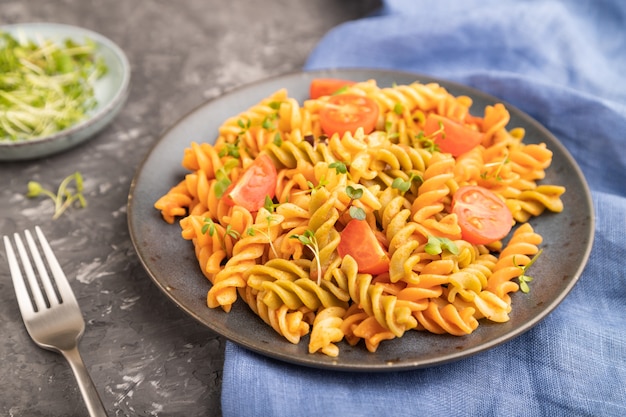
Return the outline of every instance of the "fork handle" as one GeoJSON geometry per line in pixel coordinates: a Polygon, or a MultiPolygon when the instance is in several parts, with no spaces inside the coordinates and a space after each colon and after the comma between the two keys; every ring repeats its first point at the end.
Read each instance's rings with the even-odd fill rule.
{"type": "Polygon", "coordinates": [[[99,395],[83,361],[77,347],[61,350],[61,352],[71,366],[81,393],[89,413],[90,417],[107,417],[107,414],[99,395]]]}

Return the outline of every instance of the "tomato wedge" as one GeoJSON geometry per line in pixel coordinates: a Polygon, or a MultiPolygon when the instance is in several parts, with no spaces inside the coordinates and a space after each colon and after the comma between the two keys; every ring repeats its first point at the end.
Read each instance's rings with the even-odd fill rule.
{"type": "Polygon", "coordinates": [[[432,135],[443,127],[443,131],[434,135],[433,140],[441,152],[449,153],[456,157],[469,151],[481,143],[483,134],[462,124],[442,116],[434,114],[429,114],[425,120],[424,134],[428,136],[432,135]]]}
{"type": "Polygon", "coordinates": [[[358,265],[358,271],[362,273],[366,273],[374,275],[383,273],[389,271],[389,256],[378,241],[374,233],[366,221],[354,219],[352,219],[347,224],[341,233],[341,238],[337,249],[340,256],[343,257],[349,255],[354,258],[358,265]]]}
{"type": "Polygon", "coordinates": [[[243,207],[251,212],[255,212],[264,206],[266,196],[273,199],[275,193],[277,178],[277,171],[270,157],[266,155],[260,155],[255,160],[246,170],[236,183],[230,185],[224,194],[225,202],[231,206],[238,205],[243,207]]]}
{"type": "Polygon", "coordinates": [[[339,92],[345,87],[355,84],[355,82],[348,80],[333,78],[316,78],[311,81],[310,86],[310,99],[316,99],[323,96],[335,94],[339,92]]]}
{"type": "Polygon", "coordinates": [[[454,194],[452,202],[452,212],[457,215],[462,234],[463,239],[473,244],[489,244],[504,238],[511,230],[513,223],[513,218],[511,212],[503,201],[493,192],[483,187],[482,186],[461,186],[454,194]]]}
{"type": "Polygon", "coordinates": [[[352,94],[341,94],[330,97],[327,104],[320,112],[320,122],[322,130],[326,135],[331,136],[335,133],[342,135],[347,132],[354,134],[359,127],[363,128],[365,134],[371,133],[374,129],[378,120],[379,110],[378,104],[372,99],[368,97],[352,94]]]}

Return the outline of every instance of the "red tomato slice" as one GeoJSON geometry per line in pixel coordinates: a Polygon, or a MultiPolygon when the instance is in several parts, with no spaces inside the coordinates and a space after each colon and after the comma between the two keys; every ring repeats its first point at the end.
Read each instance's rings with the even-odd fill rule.
{"type": "Polygon", "coordinates": [[[378,104],[372,99],[368,97],[352,94],[341,94],[330,97],[326,105],[320,112],[320,122],[322,130],[326,135],[331,136],[335,133],[342,135],[346,132],[354,133],[359,127],[363,128],[365,135],[371,133],[374,129],[378,120],[379,110],[378,104]]]}
{"type": "Polygon", "coordinates": [[[435,135],[433,139],[441,152],[449,153],[456,157],[472,149],[481,143],[483,134],[464,125],[447,118],[434,114],[429,114],[426,119],[424,130],[424,135],[429,136],[433,134],[443,126],[443,132],[435,135]]]}
{"type": "Polygon", "coordinates": [[[231,206],[238,205],[243,207],[251,212],[255,212],[264,206],[266,196],[273,198],[275,193],[277,178],[277,171],[270,157],[266,155],[260,155],[255,160],[246,170],[243,174],[224,194],[225,202],[231,206]]]}
{"type": "Polygon", "coordinates": [[[320,97],[328,95],[332,95],[340,91],[343,88],[355,84],[355,82],[348,80],[332,78],[316,78],[311,81],[310,88],[310,99],[316,99],[320,97]]]}
{"type": "Polygon", "coordinates": [[[338,247],[338,252],[341,257],[348,255],[352,256],[358,264],[358,271],[362,273],[366,273],[374,275],[383,273],[389,271],[389,257],[376,238],[375,234],[366,222],[362,220],[351,219],[341,233],[341,238],[338,247]]]}
{"type": "Polygon", "coordinates": [[[452,205],[452,212],[457,215],[462,234],[463,239],[474,244],[489,244],[504,238],[511,230],[513,223],[513,218],[511,213],[506,205],[495,193],[481,186],[463,186],[458,189],[453,196],[452,205]]]}

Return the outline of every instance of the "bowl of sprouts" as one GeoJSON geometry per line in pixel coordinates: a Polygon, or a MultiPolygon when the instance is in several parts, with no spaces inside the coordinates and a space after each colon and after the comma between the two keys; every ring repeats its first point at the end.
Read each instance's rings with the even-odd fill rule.
{"type": "Polygon", "coordinates": [[[112,41],[96,32],[74,26],[52,23],[27,23],[0,26],[0,161],[30,160],[50,156],[74,147],[93,137],[108,125],[121,110],[127,98],[130,79],[130,66],[124,52],[112,41]]]}

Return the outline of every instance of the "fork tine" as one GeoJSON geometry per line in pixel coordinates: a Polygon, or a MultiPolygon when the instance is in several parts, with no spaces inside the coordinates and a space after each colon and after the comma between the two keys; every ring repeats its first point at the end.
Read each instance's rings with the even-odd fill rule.
{"type": "MultiPolygon", "coordinates": [[[[35,311],[41,311],[47,308],[45,301],[31,263],[30,258],[19,234],[15,233],[14,236],[15,243],[25,272],[32,299],[35,305],[34,307],[35,311]]],[[[17,298],[22,300],[23,294],[17,298]]],[[[26,281],[21,278],[22,281],[25,285],[26,281]]],[[[16,265],[18,271],[20,265],[16,265]]],[[[18,277],[22,277],[21,272],[18,277]]],[[[31,310],[33,310],[33,306],[31,304],[31,310]]],[[[28,300],[28,297],[23,300],[28,300]]],[[[22,308],[21,303],[19,308],[22,308]]]]}
{"type": "MultiPolygon", "coordinates": [[[[70,285],[47,240],[39,226],[35,226],[35,231],[39,239],[42,248],[55,281],[56,286],[60,297],[59,302],[67,303],[71,302],[77,304],[76,298],[70,285]]],[[[48,284],[50,280],[48,276],[48,284]]]]}
{"type": "MultiPolygon", "coordinates": [[[[28,291],[15,253],[8,237],[5,235],[3,239],[8,260],[14,288],[19,307],[23,314],[31,314],[35,311],[28,291]]],[[[19,235],[15,234],[16,242],[16,246],[19,239],[19,235]]]]}
{"type": "MultiPolygon", "coordinates": [[[[47,298],[51,306],[61,303],[61,299],[59,299],[50,279],[48,272],[43,262],[36,244],[30,232],[26,229],[25,234],[36,265],[39,272],[41,281],[43,285],[47,298]]],[[[55,281],[59,281],[58,275],[59,273],[63,274],[60,266],[45,237],[38,226],[36,226],[35,230],[39,239],[40,244],[47,260],[50,270],[55,278],[55,281]]]]}

